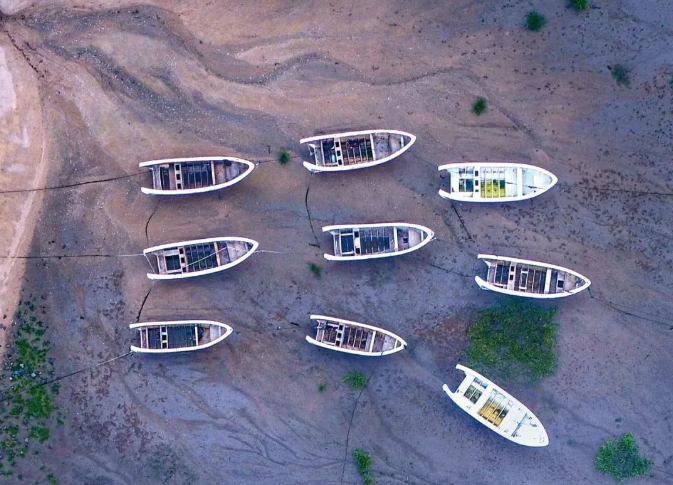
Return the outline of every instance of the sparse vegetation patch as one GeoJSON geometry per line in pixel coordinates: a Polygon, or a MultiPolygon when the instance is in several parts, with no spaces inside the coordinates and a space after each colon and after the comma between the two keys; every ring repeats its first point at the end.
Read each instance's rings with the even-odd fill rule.
{"type": "MultiPolygon", "coordinates": [[[[7,348],[4,365],[0,374],[0,393],[3,397],[0,401],[0,468],[4,476],[25,476],[25,470],[18,460],[27,456],[36,457],[41,451],[37,443],[46,443],[50,436],[50,425],[62,421],[52,401],[54,395],[58,394],[58,384],[44,385],[40,383],[53,377],[53,363],[48,357],[50,342],[45,339],[47,327],[37,314],[46,314],[44,307],[37,308],[34,301],[20,301],[19,307],[13,318],[11,340],[7,348]]],[[[45,473],[44,480],[50,483],[57,483],[56,477],[47,471],[44,465],[38,469],[45,473]]]]}
{"type": "Polygon", "coordinates": [[[343,382],[349,385],[351,389],[356,390],[354,389],[362,388],[366,387],[367,383],[367,377],[363,373],[356,371],[350,371],[343,377],[343,382]]]}
{"type": "Polygon", "coordinates": [[[315,263],[309,263],[309,268],[310,270],[314,275],[315,276],[319,278],[321,276],[321,272],[322,270],[320,266],[315,263]]]}
{"type": "Polygon", "coordinates": [[[630,82],[629,75],[629,70],[621,64],[618,64],[608,68],[611,70],[611,74],[613,78],[619,86],[620,85],[629,86],[630,82]]]}
{"type": "Polygon", "coordinates": [[[326,383],[320,383],[318,386],[318,390],[320,393],[324,393],[328,388],[328,384],[326,383]]]}
{"type": "Polygon", "coordinates": [[[370,473],[371,463],[371,459],[370,454],[366,451],[359,448],[353,449],[353,455],[359,474],[362,476],[364,485],[373,485],[374,481],[370,473]]]}
{"type": "Polygon", "coordinates": [[[527,30],[535,32],[539,31],[543,28],[546,23],[546,19],[545,16],[536,11],[529,11],[526,17],[525,26],[527,30]]]}
{"type": "Polygon", "coordinates": [[[487,108],[487,103],[485,99],[480,97],[475,102],[472,107],[472,112],[478,116],[485,112],[487,108]]]}
{"type": "Polygon", "coordinates": [[[589,5],[589,1],[587,0],[569,0],[569,6],[573,8],[578,11],[584,10],[588,9],[589,5]]]}
{"type": "Polygon", "coordinates": [[[471,367],[497,381],[512,381],[522,383],[530,383],[535,382],[553,373],[557,364],[555,349],[557,345],[557,332],[558,324],[554,319],[557,312],[556,308],[547,309],[530,304],[517,299],[507,301],[504,305],[482,309],[477,318],[468,328],[469,346],[466,352],[468,363],[471,367]]]}
{"type": "Polygon", "coordinates": [[[281,165],[285,165],[289,162],[290,156],[288,152],[284,150],[280,152],[278,156],[278,161],[281,165]]]}
{"type": "Polygon", "coordinates": [[[633,435],[628,433],[618,438],[610,438],[606,439],[598,451],[595,463],[597,470],[605,474],[611,475],[616,481],[621,482],[629,479],[648,475],[653,462],[651,459],[640,455],[638,446],[633,435]]]}

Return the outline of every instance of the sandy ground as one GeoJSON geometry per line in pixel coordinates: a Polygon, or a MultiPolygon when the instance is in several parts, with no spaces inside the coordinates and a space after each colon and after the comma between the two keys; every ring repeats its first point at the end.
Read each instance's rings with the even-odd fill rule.
{"type": "Polygon", "coordinates": [[[199,237],[240,235],[260,240],[263,251],[228,273],[191,281],[149,283],[143,257],[74,257],[28,260],[24,280],[16,260],[4,280],[25,281],[22,291],[44,299],[50,309],[52,346],[58,372],[67,373],[125,353],[135,337],[127,325],[138,320],[197,317],[228,321],[237,331],[225,343],[198,354],[164,358],[130,356],[63,381],[58,403],[67,423],[54,431],[47,463],[63,483],[110,485],[139,483],[324,484],[361,483],[349,454],[354,446],[371,451],[376,484],[468,484],[612,483],[592,470],[595,452],[603,438],[630,430],[656,463],[652,484],[673,482],[671,371],[672,202],[673,68],[671,2],[594,1],[595,8],[579,16],[554,0],[535,3],[550,22],[540,34],[520,28],[529,2],[424,1],[296,2],[157,2],[153,5],[105,1],[41,2],[2,19],[2,85],[15,87],[11,100],[3,89],[2,133],[27,142],[3,144],[2,188],[69,185],[129,175],[125,178],[38,193],[2,195],[2,223],[10,242],[37,217],[30,247],[11,242],[21,255],[136,254],[149,245],[199,237]],[[545,260],[576,269],[592,279],[594,291],[560,301],[559,371],[534,389],[509,389],[540,416],[552,439],[548,449],[526,449],[505,442],[460,411],[442,394],[441,385],[459,382],[454,367],[466,345],[465,326],[475,309],[501,300],[474,285],[478,251],[545,260]],[[379,168],[341,175],[310,175],[295,157],[287,166],[265,161],[243,182],[225,193],[161,201],[140,194],[150,176],[137,174],[140,160],[221,153],[268,161],[283,147],[300,154],[297,139],[317,132],[366,127],[398,128],[418,135],[418,143],[400,159],[379,168]],[[561,181],[554,190],[534,200],[509,206],[452,205],[435,194],[442,183],[435,166],[459,159],[509,159],[530,161],[556,173],[561,181]],[[330,241],[319,233],[323,224],[390,220],[415,222],[435,229],[439,239],[414,255],[393,260],[341,265],[321,261],[330,241]],[[307,346],[308,315],[317,311],[387,327],[410,341],[414,351],[376,361],[343,356],[307,346]],[[348,370],[364,371],[372,380],[360,397],[339,383],[348,370]],[[616,86],[607,67],[620,62],[631,69],[631,88],[616,86]],[[490,110],[478,119],[469,112],[476,95],[487,98],[490,110]],[[309,261],[324,267],[319,280],[308,271],[309,261]],[[43,149],[49,173],[39,180],[43,149]],[[330,383],[327,393],[317,393],[320,382],[330,383]],[[11,214],[24,214],[19,229],[11,214]]]}

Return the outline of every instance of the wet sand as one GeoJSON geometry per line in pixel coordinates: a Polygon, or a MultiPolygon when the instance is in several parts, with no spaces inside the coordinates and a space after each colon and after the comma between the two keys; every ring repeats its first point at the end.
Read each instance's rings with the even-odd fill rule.
{"type": "MultiPolygon", "coordinates": [[[[612,484],[593,470],[595,452],[603,438],[629,431],[656,462],[653,483],[668,483],[673,472],[671,405],[661,392],[673,387],[671,356],[672,176],[671,18],[652,18],[641,2],[595,2],[598,8],[579,15],[550,0],[535,7],[550,19],[542,33],[528,33],[520,27],[528,5],[503,2],[359,2],[355,4],[195,2],[78,2],[38,3],[2,20],[2,45],[16,86],[36,86],[38,95],[17,91],[17,113],[40,112],[48,156],[45,180],[25,180],[26,186],[59,186],[119,177],[123,178],[38,193],[33,209],[16,209],[36,221],[26,255],[132,255],[153,244],[232,234],[259,240],[263,251],[229,272],[190,281],[150,283],[143,257],[72,257],[26,261],[23,292],[43,299],[50,310],[50,337],[57,370],[65,374],[125,353],[136,336],[127,325],[140,320],[199,317],[231,323],[236,332],[222,344],[197,354],[165,357],[130,356],[62,381],[58,403],[66,424],[52,431],[47,463],[62,483],[104,484],[277,483],[361,483],[349,454],[355,446],[371,451],[375,483],[612,484]],[[442,384],[456,385],[460,377],[453,369],[466,345],[465,327],[475,309],[502,301],[474,285],[479,251],[542,260],[575,269],[591,278],[594,290],[558,302],[560,323],[559,370],[535,388],[507,388],[540,416],[551,438],[548,449],[525,449],[503,441],[456,408],[442,392],[442,384]],[[514,205],[454,205],[438,197],[440,164],[461,159],[526,160],[554,172],[561,181],[552,191],[533,200],[514,205]],[[405,156],[378,168],[343,174],[310,175],[301,165],[300,138],[316,133],[370,127],[399,129],[416,134],[418,141],[405,156]],[[145,159],[229,154],[263,162],[242,182],[226,192],[182,199],[155,199],[139,192],[151,179],[136,166],[145,159]],[[438,240],[406,257],[355,264],[329,263],[321,259],[331,242],[319,232],[323,224],[389,221],[417,222],[435,230],[438,240]],[[372,361],[332,353],[306,345],[309,313],[325,313],[385,327],[408,340],[414,351],[372,361]],[[340,381],[349,369],[372,376],[362,395],[347,389],[340,381]],[[607,67],[619,62],[631,68],[631,88],[616,86],[607,67]],[[488,99],[489,111],[477,118],[469,110],[477,95],[488,99]],[[285,167],[272,161],[282,147],[294,156],[285,167]],[[311,261],[323,267],[320,279],[308,271],[311,261]]],[[[4,194],[2,204],[25,204],[26,195],[4,194]]],[[[3,170],[2,189],[25,182],[7,180],[3,170]]],[[[18,265],[11,277],[22,279],[18,265]]]]}

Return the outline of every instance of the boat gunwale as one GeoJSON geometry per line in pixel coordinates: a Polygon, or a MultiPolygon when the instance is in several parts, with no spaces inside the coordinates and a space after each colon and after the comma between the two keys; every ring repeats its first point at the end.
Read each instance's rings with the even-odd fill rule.
{"type": "Polygon", "coordinates": [[[209,320],[174,320],[172,321],[158,321],[140,322],[128,325],[130,329],[136,329],[145,327],[164,326],[174,326],[190,324],[197,325],[203,325],[216,326],[227,329],[225,333],[216,339],[201,345],[174,349],[147,349],[133,345],[130,346],[131,352],[152,354],[175,353],[204,349],[212,346],[222,341],[228,337],[233,333],[233,328],[229,325],[225,323],[209,320]]]}
{"type": "Polygon", "coordinates": [[[449,172],[453,169],[457,169],[469,167],[475,167],[481,169],[482,167],[491,168],[501,167],[506,168],[524,168],[539,172],[551,178],[551,182],[547,187],[539,189],[540,191],[531,193],[526,195],[494,198],[482,198],[476,199],[472,197],[461,196],[441,189],[437,192],[442,198],[456,201],[481,203],[514,202],[527,200],[543,194],[556,185],[558,181],[558,177],[549,171],[543,168],[525,163],[506,161],[490,161],[486,162],[470,161],[464,162],[460,162],[451,162],[438,166],[438,171],[445,171],[449,172]]]}
{"type": "Polygon", "coordinates": [[[416,246],[404,250],[387,253],[383,253],[364,255],[338,256],[324,253],[324,259],[331,261],[339,261],[377,259],[388,257],[403,255],[414,251],[420,249],[433,240],[435,235],[434,231],[424,226],[417,224],[396,222],[394,223],[354,224],[345,224],[325,226],[322,227],[322,233],[329,232],[333,230],[346,229],[350,228],[355,229],[367,228],[388,227],[398,228],[399,227],[413,228],[427,233],[427,236],[416,246]]]}
{"type": "Polygon", "coordinates": [[[252,173],[256,166],[254,162],[236,157],[195,157],[193,158],[179,158],[156,160],[147,161],[139,164],[139,168],[149,167],[166,163],[172,163],[179,162],[186,163],[202,161],[223,161],[228,160],[240,163],[247,166],[246,170],[233,179],[229,181],[209,186],[191,189],[158,189],[145,187],[141,187],[141,192],[150,195],[186,195],[202,193],[207,193],[229,187],[239,182],[252,173]]]}
{"type": "Polygon", "coordinates": [[[402,344],[400,347],[381,352],[369,352],[343,348],[330,345],[318,341],[309,335],[306,336],[306,341],[314,345],[324,348],[350,354],[372,357],[376,357],[388,355],[399,352],[407,347],[407,343],[404,339],[392,332],[379,327],[362,323],[324,315],[310,314],[310,320],[325,320],[360,327],[379,332],[391,337],[402,344]]]}
{"type": "Polygon", "coordinates": [[[380,133],[389,133],[404,136],[410,138],[410,142],[395,153],[381,159],[368,162],[351,165],[331,167],[320,166],[314,163],[303,161],[303,166],[310,171],[315,173],[320,172],[339,172],[371,167],[385,163],[401,155],[409,149],[415,142],[417,137],[410,133],[398,130],[372,129],[374,130],[366,130],[340,133],[321,135],[300,139],[299,143],[304,144],[319,140],[341,138],[349,136],[353,136],[380,133]]]}
{"type": "Polygon", "coordinates": [[[164,249],[172,248],[176,248],[189,245],[223,241],[225,242],[232,241],[245,242],[253,246],[243,255],[234,261],[223,265],[208,269],[187,273],[167,274],[147,273],[147,277],[152,280],[164,280],[181,279],[211,274],[229,269],[241,263],[250,257],[256,251],[259,246],[258,242],[252,239],[241,237],[233,237],[218,237],[194,240],[183,241],[156,246],[143,250],[143,255],[151,254],[164,249]]]}
{"type": "Polygon", "coordinates": [[[478,414],[479,409],[474,406],[468,410],[465,403],[459,401],[463,396],[451,390],[447,384],[443,384],[442,388],[449,398],[462,410],[480,423],[501,436],[517,444],[530,447],[544,447],[549,445],[549,437],[547,432],[539,418],[523,403],[501,387],[489,379],[477,372],[458,363],[455,368],[463,372],[466,375],[456,389],[460,388],[465,379],[469,377],[475,378],[487,384],[487,388],[490,386],[492,390],[495,390],[514,402],[519,406],[525,410],[527,415],[531,417],[532,421],[539,425],[546,439],[544,444],[532,443],[532,444],[505,432],[478,414]]]}
{"type": "Polygon", "coordinates": [[[526,264],[562,271],[581,279],[584,283],[578,288],[567,292],[550,294],[528,293],[499,287],[485,280],[479,276],[475,276],[475,281],[480,288],[497,292],[508,295],[542,299],[552,299],[565,297],[576,294],[586,289],[591,285],[591,281],[586,277],[581,274],[567,268],[553,264],[530,260],[485,254],[478,254],[477,259],[482,260],[490,267],[489,260],[502,260],[510,262],[526,264]]]}

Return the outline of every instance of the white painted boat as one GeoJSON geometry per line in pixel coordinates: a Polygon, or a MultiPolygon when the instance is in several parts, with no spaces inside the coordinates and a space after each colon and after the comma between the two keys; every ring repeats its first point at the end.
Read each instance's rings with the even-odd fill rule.
{"type": "Polygon", "coordinates": [[[398,157],[410,148],[416,140],[416,136],[402,131],[377,129],[371,130],[357,131],[317,136],[301,139],[299,144],[308,144],[310,154],[313,158],[313,162],[304,161],[303,166],[312,172],[329,172],[346,171],[379,165],[398,157]]]}
{"type": "Polygon", "coordinates": [[[555,185],[558,179],[555,175],[545,169],[521,163],[493,162],[469,162],[465,163],[451,163],[437,167],[439,171],[446,171],[449,179],[449,191],[440,190],[439,195],[444,198],[457,201],[470,202],[511,202],[525,200],[541,195],[555,185]]]}
{"type": "Polygon", "coordinates": [[[239,182],[250,174],[255,167],[254,163],[243,159],[231,157],[199,157],[195,158],[179,158],[147,161],[139,164],[140,168],[146,167],[150,169],[152,176],[153,188],[142,187],[141,191],[146,194],[153,195],[183,195],[203,193],[223,189],[239,182]]]}
{"type": "Polygon", "coordinates": [[[316,337],[306,336],[306,340],[310,343],[317,346],[341,352],[357,355],[376,357],[392,354],[403,350],[407,344],[405,340],[391,332],[380,328],[352,321],[321,315],[311,315],[310,319],[316,322],[316,337]]]}
{"type": "Polygon", "coordinates": [[[493,255],[479,254],[477,258],[484,261],[488,268],[486,281],[477,275],[474,279],[480,288],[510,295],[542,299],[549,299],[565,297],[579,292],[589,287],[591,283],[589,279],[574,271],[560,266],[528,260],[493,255]]]}
{"type": "Polygon", "coordinates": [[[330,233],[333,237],[334,255],[324,254],[325,259],[332,261],[346,261],[371,259],[402,255],[417,250],[429,243],[434,238],[434,232],[428,228],[420,225],[404,223],[380,223],[376,224],[336,225],[322,227],[322,231],[330,233]]]}
{"type": "Polygon", "coordinates": [[[455,367],[464,372],[466,376],[456,391],[452,392],[445,383],[442,388],[452,401],[468,414],[488,428],[511,441],[521,445],[532,447],[543,447],[549,445],[549,439],[546,431],[538,418],[524,405],[501,388],[480,374],[459,364],[455,367]]]}
{"type": "Polygon", "coordinates": [[[147,273],[148,278],[154,280],[166,280],[181,279],[215,273],[231,268],[239,264],[252,255],[259,245],[257,241],[240,237],[217,237],[213,238],[194,240],[166,244],[145,249],[143,252],[155,273],[147,273]],[[147,256],[152,254],[156,257],[156,264],[147,256]]]}
{"type": "Polygon", "coordinates": [[[208,348],[220,342],[229,336],[233,331],[232,327],[220,322],[205,320],[185,320],[177,321],[146,322],[131,324],[130,329],[139,329],[140,339],[140,346],[131,346],[131,351],[141,353],[176,353],[208,348]]]}

